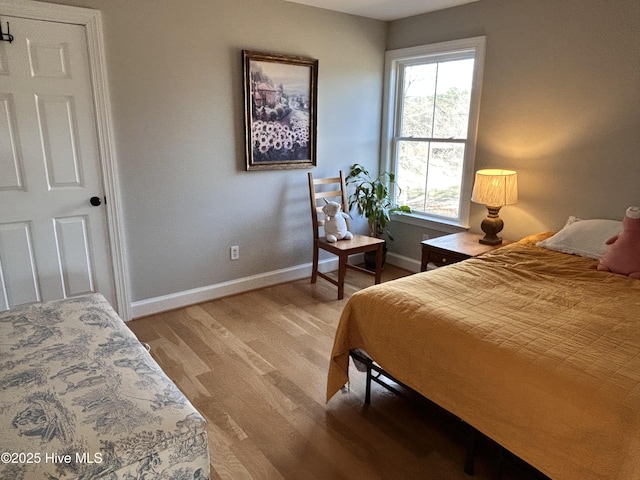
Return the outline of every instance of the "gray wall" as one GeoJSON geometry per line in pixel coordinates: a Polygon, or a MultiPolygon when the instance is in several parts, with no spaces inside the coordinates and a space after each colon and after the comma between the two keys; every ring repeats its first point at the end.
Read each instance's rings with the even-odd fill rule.
{"type": "MultiPolygon", "coordinates": [[[[378,164],[383,60],[387,27],[386,23],[274,0],[59,0],[55,2],[92,8],[102,11],[125,223],[127,248],[133,302],[210,285],[311,262],[312,239],[306,170],[245,172],[241,49],[314,57],[319,60],[318,129],[318,165],[313,175],[329,176],[357,161],[376,169],[378,164]],[[240,246],[241,259],[233,262],[228,258],[230,245],[240,246]]],[[[355,227],[364,231],[363,222],[355,227]]]]}
{"type": "MultiPolygon", "coordinates": [[[[388,49],[394,49],[480,35],[487,35],[487,50],[479,123],[476,169],[494,167],[518,170],[520,200],[516,205],[504,207],[499,215],[505,220],[504,237],[517,239],[528,234],[559,229],[570,215],[622,219],[627,206],[640,204],[640,2],[636,0],[482,0],[475,3],[390,23],[388,49]]],[[[439,233],[393,222],[396,240],[390,248],[397,253],[417,259],[422,233],[435,235],[439,233]]],[[[487,210],[483,206],[472,204],[470,225],[476,232],[487,210]]]]}
{"type": "MultiPolygon", "coordinates": [[[[133,301],[138,301],[308,263],[311,259],[311,236],[305,171],[244,172],[241,49],[310,56],[319,59],[318,167],[313,172],[321,177],[358,161],[376,170],[379,153],[383,55],[386,50],[487,34],[487,55],[481,104],[476,169],[496,166],[519,171],[520,202],[502,209],[505,237],[517,239],[530,233],[559,229],[568,216],[621,218],[627,205],[640,203],[640,35],[640,3],[636,0],[484,0],[451,9],[385,23],[274,0],[49,0],[102,10],[124,212],[133,301]],[[239,244],[242,259],[231,263],[227,247],[239,244]]],[[[392,252],[419,259],[422,235],[440,233],[394,222],[392,252]]],[[[487,210],[472,203],[471,226],[475,232],[487,210]]],[[[360,221],[354,230],[366,231],[360,221]]]]}

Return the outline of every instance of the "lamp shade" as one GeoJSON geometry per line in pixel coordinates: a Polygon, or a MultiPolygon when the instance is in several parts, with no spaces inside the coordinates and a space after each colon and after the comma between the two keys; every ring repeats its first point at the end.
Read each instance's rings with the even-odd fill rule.
{"type": "Polygon", "coordinates": [[[474,184],[471,201],[493,207],[499,207],[516,203],[518,195],[517,188],[517,173],[511,170],[493,169],[485,169],[476,171],[474,184]]]}

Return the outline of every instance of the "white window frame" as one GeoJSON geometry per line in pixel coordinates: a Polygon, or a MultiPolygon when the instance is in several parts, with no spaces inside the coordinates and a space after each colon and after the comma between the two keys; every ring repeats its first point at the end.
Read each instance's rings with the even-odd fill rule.
{"type": "Polygon", "coordinates": [[[474,173],[477,131],[485,56],[486,35],[470,38],[400,49],[387,51],[385,55],[385,68],[381,154],[381,164],[383,171],[397,172],[396,162],[398,147],[395,133],[400,131],[401,113],[398,108],[401,103],[403,79],[402,72],[404,67],[421,63],[425,61],[447,60],[464,55],[474,58],[474,66],[469,115],[469,124],[461,184],[459,214],[458,218],[454,219],[421,213],[401,214],[394,216],[394,220],[419,226],[447,232],[454,232],[469,228],[469,214],[474,173]]]}

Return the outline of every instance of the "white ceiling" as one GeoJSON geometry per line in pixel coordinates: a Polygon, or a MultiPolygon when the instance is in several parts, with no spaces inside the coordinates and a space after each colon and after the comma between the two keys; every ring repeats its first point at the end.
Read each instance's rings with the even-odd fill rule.
{"type": "Polygon", "coordinates": [[[290,2],[312,6],[370,18],[388,21],[407,17],[464,4],[474,2],[479,0],[284,0],[290,2]]]}

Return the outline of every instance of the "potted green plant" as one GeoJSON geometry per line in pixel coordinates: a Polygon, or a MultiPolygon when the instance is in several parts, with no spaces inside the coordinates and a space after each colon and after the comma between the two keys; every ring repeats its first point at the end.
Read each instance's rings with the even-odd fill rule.
{"type": "MultiPolygon", "coordinates": [[[[374,179],[362,165],[353,164],[346,178],[347,185],[356,187],[354,191],[349,197],[349,211],[355,207],[360,215],[362,215],[367,219],[369,227],[369,234],[380,239],[386,234],[389,239],[394,241],[388,229],[392,213],[397,212],[411,213],[411,208],[406,205],[399,205],[394,202],[390,194],[390,188],[397,187],[394,173],[383,172],[374,179]]],[[[371,263],[365,257],[365,264],[371,263]]],[[[375,265],[375,257],[372,264],[375,265]]]]}

